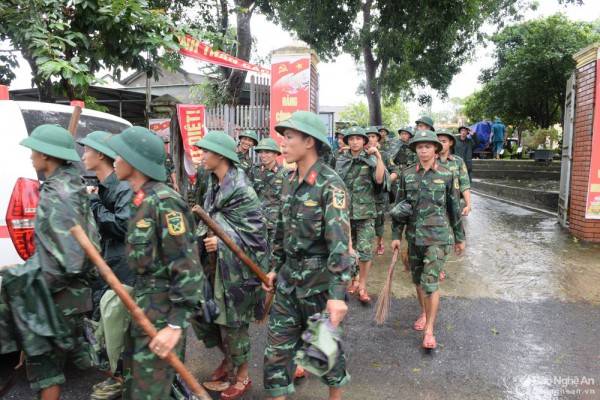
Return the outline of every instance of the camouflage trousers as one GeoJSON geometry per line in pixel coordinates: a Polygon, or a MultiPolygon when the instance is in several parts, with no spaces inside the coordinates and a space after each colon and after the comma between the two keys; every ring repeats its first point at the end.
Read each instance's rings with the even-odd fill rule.
{"type": "Polygon", "coordinates": [[[383,237],[384,232],[385,218],[385,212],[387,208],[385,202],[376,202],[376,211],[377,215],[374,221],[374,226],[375,236],[379,237],[383,237]]]}
{"type": "Polygon", "coordinates": [[[427,296],[439,289],[439,273],[443,268],[450,251],[450,245],[418,246],[409,242],[408,246],[409,260],[412,276],[412,280],[415,285],[420,285],[427,296]]]}
{"type": "Polygon", "coordinates": [[[233,366],[239,366],[249,361],[251,356],[251,349],[249,333],[249,323],[241,323],[241,327],[230,327],[213,323],[209,324],[204,322],[200,323],[193,321],[192,323],[198,339],[202,340],[207,348],[212,348],[220,345],[225,344],[230,354],[233,366]]]}
{"type": "MultiPolygon", "coordinates": [[[[264,356],[264,379],[265,397],[278,397],[287,395],[295,392],[293,381],[296,367],[294,357],[303,344],[301,337],[303,331],[307,329],[307,321],[310,316],[316,313],[320,313],[325,310],[327,301],[327,291],[303,298],[298,298],[296,290],[289,293],[282,291],[278,287],[270,313],[268,327],[268,341],[264,356]]],[[[350,376],[346,370],[346,357],[342,350],[336,364],[332,370],[320,379],[329,387],[338,388],[349,382],[350,376]]]]}
{"type": "Polygon", "coordinates": [[[351,219],[350,223],[351,227],[352,245],[357,254],[360,261],[370,261],[372,257],[372,242],[375,235],[374,222],[373,217],[368,219],[351,219]]]}
{"type": "Polygon", "coordinates": [[[72,333],[75,343],[75,347],[71,350],[67,351],[57,348],[50,352],[35,356],[27,356],[26,363],[26,371],[31,389],[37,392],[41,390],[52,386],[65,384],[66,380],[63,371],[67,358],[71,359],[74,365],[83,370],[91,367],[90,345],[85,341],[83,330],[83,314],[76,314],[78,315],[63,316],[72,333]]]}
{"type": "MultiPolygon", "coordinates": [[[[122,398],[124,400],[145,400],[168,399],[173,398],[172,391],[172,386],[175,376],[175,371],[166,360],[160,358],[150,350],[148,346],[151,341],[150,337],[146,336],[131,336],[129,331],[125,338],[123,354],[123,378],[124,380],[122,398]]],[[[179,341],[173,350],[178,357],[183,361],[185,339],[186,335],[186,329],[183,329],[179,341]]]]}

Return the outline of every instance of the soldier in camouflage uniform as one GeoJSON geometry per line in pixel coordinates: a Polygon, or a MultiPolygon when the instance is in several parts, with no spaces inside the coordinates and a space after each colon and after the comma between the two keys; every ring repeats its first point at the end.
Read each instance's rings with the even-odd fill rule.
{"type": "Polygon", "coordinates": [[[239,162],[238,167],[242,169],[247,175],[253,163],[250,155],[249,150],[258,144],[258,136],[256,132],[252,130],[246,130],[239,134],[239,143],[237,149],[237,154],[239,162]]]}
{"type": "Polygon", "coordinates": [[[429,130],[435,132],[434,123],[434,122],[431,117],[423,116],[415,121],[415,124],[416,130],[429,130]]]}
{"type": "MultiPolygon", "coordinates": [[[[375,235],[377,239],[377,254],[382,256],[385,252],[385,246],[383,242],[383,238],[385,221],[385,214],[388,210],[389,206],[389,192],[381,191],[377,192],[375,197],[376,207],[376,215],[374,223],[375,235]]],[[[392,184],[399,178],[400,171],[394,163],[390,154],[386,151],[381,149],[382,136],[377,127],[372,126],[365,129],[366,133],[369,138],[368,147],[378,147],[385,167],[390,176],[390,180],[392,184]]]]}
{"type": "MultiPolygon", "coordinates": [[[[252,384],[249,377],[248,362],[251,355],[250,350],[249,323],[263,317],[263,294],[259,278],[216,236],[208,237],[208,227],[200,222],[197,235],[204,240],[201,252],[203,264],[211,269],[208,274],[212,285],[215,301],[221,313],[214,322],[209,324],[205,322],[194,325],[198,338],[203,340],[207,348],[218,346],[225,355],[225,359],[211,377],[211,381],[221,381],[227,377],[229,372],[226,368],[227,357],[237,369],[235,383],[222,392],[221,399],[229,400],[237,398],[251,388],[252,384]],[[211,254],[216,254],[212,261],[207,260],[211,254]]],[[[245,173],[237,167],[238,163],[234,140],[224,132],[212,131],[195,144],[204,151],[204,163],[206,170],[211,172],[209,188],[204,205],[204,209],[232,240],[266,273],[268,260],[267,254],[266,229],[260,202],[245,173]]]]}
{"type": "Polygon", "coordinates": [[[337,159],[342,155],[346,153],[349,149],[349,147],[345,144],[343,140],[344,134],[343,132],[336,132],[335,135],[336,139],[338,143],[338,148],[332,152],[332,156],[329,161],[330,161],[328,165],[332,168],[335,169],[335,164],[337,163],[337,159]]]}
{"type": "Polygon", "coordinates": [[[451,154],[451,150],[456,143],[456,138],[448,129],[442,128],[436,132],[438,139],[442,144],[443,147],[438,156],[438,163],[444,166],[458,176],[460,189],[462,214],[464,216],[468,216],[471,210],[470,185],[470,181],[466,165],[460,156],[451,154]]]}
{"type": "Polygon", "coordinates": [[[363,128],[353,127],[347,130],[344,136],[344,142],[350,147],[349,151],[338,159],[336,166],[336,171],[348,188],[349,198],[349,209],[351,228],[351,246],[358,256],[358,271],[353,271],[353,282],[350,288],[350,293],[357,293],[361,302],[367,303],[371,300],[366,290],[366,286],[372,257],[372,242],[375,235],[374,226],[374,221],[377,215],[375,201],[376,194],[390,190],[389,175],[385,168],[381,154],[376,146],[363,150],[369,140],[363,128]]]}
{"type": "Polygon", "coordinates": [[[130,208],[130,217],[126,239],[129,268],[136,273],[136,282],[132,296],[159,333],[151,340],[133,319],[127,333],[123,354],[124,387],[122,399],[170,399],[175,371],[164,358],[173,350],[183,361],[186,329],[202,297],[200,290],[204,277],[198,258],[197,245],[194,233],[194,223],[188,206],[178,194],[164,184],[166,177],[164,165],[165,149],[162,140],[150,130],[142,127],[129,127],[120,134],[109,138],[107,143],[116,154],[115,169],[117,180],[128,180],[135,193],[130,208]]]}
{"type": "Polygon", "coordinates": [[[390,153],[395,163],[401,171],[407,167],[417,162],[417,158],[415,153],[409,149],[409,143],[413,136],[414,136],[414,132],[410,126],[406,126],[398,129],[398,133],[401,139],[397,141],[390,151],[390,153]]]}
{"type": "MultiPolygon", "coordinates": [[[[94,172],[99,181],[99,187],[88,189],[91,206],[101,237],[101,253],[105,261],[122,284],[132,287],[135,282],[135,274],[129,268],[125,248],[125,238],[130,215],[129,204],[133,192],[128,182],[120,181],[116,178],[113,164],[117,154],[107,146],[106,141],[110,136],[109,132],[95,131],[77,142],[84,147],[83,161],[86,169],[94,172]]],[[[121,395],[122,389],[122,384],[111,377],[103,382],[94,386],[90,400],[100,400],[113,399],[121,395]]],[[[95,322],[100,320],[100,300],[109,287],[104,278],[100,277],[92,286],[93,292],[94,310],[92,318],[95,322]]]]}
{"type": "Polygon", "coordinates": [[[60,387],[65,381],[63,370],[68,355],[77,367],[83,369],[91,366],[88,347],[83,335],[83,316],[92,310],[91,283],[96,276],[95,268],[70,232],[75,225],[80,225],[98,249],[97,229],[91,210],[86,189],[79,171],[72,163],[80,160],[75,148],[75,141],[68,131],[57,125],[42,125],[33,130],[30,137],[20,143],[32,150],[31,158],[34,169],[46,178],[40,189],[39,201],[34,222],[35,231],[34,235],[35,251],[23,265],[3,267],[2,298],[0,302],[0,353],[21,350],[25,351],[27,376],[31,387],[44,400],[51,400],[60,398],[60,387]]]}
{"type": "Polygon", "coordinates": [[[260,141],[259,145],[255,147],[261,161],[262,165],[255,165],[250,171],[248,179],[253,186],[261,202],[263,212],[266,222],[268,234],[268,243],[271,248],[274,239],[275,227],[277,217],[282,199],[282,189],[283,181],[289,170],[281,165],[277,161],[277,156],[282,154],[275,139],[268,138],[260,141]]]}
{"type": "MultiPolygon", "coordinates": [[[[349,238],[350,230],[346,187],[336,173],[317,158],[322,146],[329,146],[325,125],[316,114],[305,111],[298,111],[274,128],[283,136],[282,150],[287,162],[297,163],[298,169],[284,181],[282,206],[278,217],[273,252],[270,264],[269,284],[262,286],[268,291],[277,290],[269,319],[267,346],[265,350],[264,383],[267,399],[284,399],[286,395],[294,393],[294,355],[302,346],[301,334],[307,327],[307,320],[313,314],[327,311],[334,327],[338,328],[347,312],[345,300],[353,260],[349,253],[349,238]]],[[[333,369],[322,377],[322,381],[329,386],[329,399],[341,399],[342,391],[341,387],[349,381],[344,353],[340,351],[336,364],[333,369]]]]}
{"type": "MultiPolygon", "coordinates": [[[[180,194],[180,189],[177,182],[176,171],[174,162],[172,156],[170,152],[166,152],[166,156],[165,158],[164,165],[166,172],[166,177],[167,175],[166,182],[167,186],[171,188],[180,194]]],[[[171,140],[167,137],[163,137],[164,144],[168,144],[171,140]]]]}
{"type": "Polygon", "coordinates": [[[414,329],[424,331],[422,347],[430,349],[437,348],[434,333],[434,324],[439,303],[439,274],[450,251],[450,247],[454,239],[456,254],[461,254],[465,247],[465,239],[459,203],[459,177],[437,162],[436,154],[442,150],[442,146],[434,132],[428,130],[417,132],[410,144],[411,149],[417,153],[420,162],[402,171],[398,200],[408,202],[412,208],[412,215],[399,220],[393,218],[392,249],[400,249],[403,227],[407,227],[406,236],[409,246],[409,260],[413,279],[421,307],[421,315],[413,325],[414,329]]]}
{"type": "Polygon", "coordinates": [[[380,150],[382,150],[389,153],[391,150],[396,144],[397,140],[391,137],[389,130],[384,126],[380,126],[382,127],[377,128],[378,132],[381,137],[380,146],[380,150]]]}

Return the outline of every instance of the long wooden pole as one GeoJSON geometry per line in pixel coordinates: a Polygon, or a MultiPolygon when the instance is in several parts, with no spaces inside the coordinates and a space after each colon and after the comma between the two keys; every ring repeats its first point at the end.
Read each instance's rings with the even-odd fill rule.
{"type": "MultiPolygon", "coordinates": [[[[157,335],[157,331],[140,307],[138,306],[106,263],[93,245],[80,225],[78,225],[70,229],[71,233],[79,243],[98,270],[101,275],[115,292],[124,304],[129,310],[132,316],[145,333],[152,339],[157,335]]],[[[165,358],[186,383],[194,394],[201,400],[211,400],[211,398],[175,354],[172,352],[165,358]]]]}
{"type": "Polygon", "coordinates": [[[249,256],[245,254],[242,250],[221,228],[199,205],[195,205],[192,210],[208,227],[210,229],[227,245],[242,262],[248,266],[251,270],[263,283],[268,284],[268,279],[266,275],[257,264],[252,261],[249,256]]]}

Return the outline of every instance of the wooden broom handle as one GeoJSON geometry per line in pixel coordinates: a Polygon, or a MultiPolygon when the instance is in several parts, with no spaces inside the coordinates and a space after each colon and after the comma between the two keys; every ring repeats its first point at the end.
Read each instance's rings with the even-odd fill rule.
{"type": "MultiPolygon", "coordinates": [[[[129,310],[132,316],[145,333],[152,339],[157,335],[157,331],[150,321],[139,306],[135,302],[129,293],[125,289],[110,268],[105,262],[83,230],[80,225],[77,225],[70,229],[71,233],[97,268],[100,274],[129,310]]],[[[169,363],[187,384],[195,395],[202,400],[211,400],[211,398],[188,370],[178,357],[171,351],[166,358],[169,363]]]]}
{"type": "Polygon", "coordinates": [[[251,270],[263,283],[268,284],[269,280],[266,275],[257,264],[252,261],[242,250],[221,228],[199,205],[195,205],[191,210],[195,214],[227,245],[242,262],[248,266],[251,270]]]}
{"type": "Polygon", "coordinates": [[[82,108],[79,106],[74,106],[74,108],[70,121],[69,125],[68,130],[72,135],[74,137],[76,137],[76,133],[78,124],[82,113],[82,108]]]}

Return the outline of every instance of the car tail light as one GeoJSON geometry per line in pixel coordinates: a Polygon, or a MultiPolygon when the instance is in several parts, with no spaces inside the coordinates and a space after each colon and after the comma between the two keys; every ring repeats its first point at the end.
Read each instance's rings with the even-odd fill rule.
{"type": "Polygon", "coordinates": [[[34,250],[34,219],[39,197],[39,182],[35,180],[24,178],[19,178],[14,187],[9,204],[6,218],[9,234],[19,256],[25,260],[32,256],[34,250]]]}

